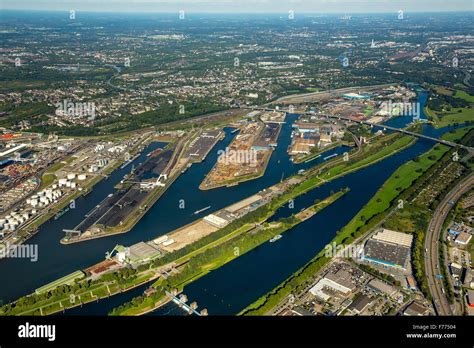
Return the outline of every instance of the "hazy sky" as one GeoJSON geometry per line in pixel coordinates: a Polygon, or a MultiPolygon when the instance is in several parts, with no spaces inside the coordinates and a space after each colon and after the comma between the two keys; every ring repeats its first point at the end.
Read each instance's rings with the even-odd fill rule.
{"type": "Polygon", "coordinates": [[[333,12],[345,13],[366,12],[394,12],[401,10],[408,12],[455,11],[474,11],[474,0],[0,0],[0,8],[5,9],[62,10],[68,11],[72,9],[77,11],[140,12],[174,12],[182,10],[189,12],[245,12],[249,13],[258,12],[278,12],[285,13],[291,10],[298,12],[326,13],[333,12]]]}

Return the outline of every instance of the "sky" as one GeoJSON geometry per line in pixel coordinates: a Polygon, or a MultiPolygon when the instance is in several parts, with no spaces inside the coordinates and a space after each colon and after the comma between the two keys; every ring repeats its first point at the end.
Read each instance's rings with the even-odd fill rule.
{"type": "Polygon", "coordinates": [[[32,10],[46,10],[108,12],[177,12],[181,10],[190,13],[194,12],[221,13],[287,13],[291,11],[303,13],[367,13],[396,12],[400,10],[407,12],[466,11],[474,11],[474,0],[0,0],[0,9],[32,10]]]}

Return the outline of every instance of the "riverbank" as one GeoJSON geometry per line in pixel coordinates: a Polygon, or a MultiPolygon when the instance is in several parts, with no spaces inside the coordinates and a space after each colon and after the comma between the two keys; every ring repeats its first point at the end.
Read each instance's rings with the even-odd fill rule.
{"type": "MultiPolygon", "coordinates": [[[[70,206],[71,202],[74,202],[81,197],[83,197],[91,193],[94,187],[121,166],[123,162],[116,160],[105,168],[101,174],[95,176],[90,180],[84,182],[81,190],[76,191],[68,196],[63,197],[43,215],[38,215],[18,232],[21,234],[15,244],[22,244],[34,236],[39,230],[40,226],[59,214],[70,206]]],[[[67,164],[71,163],[74,156],[70,156],[67,160],[62,161],[66,163],[59,162],[53,165],[44,172],[48,179],[48,185],[44,185],[41,183],[40,187],[46,188],[53,183],[56,177],[55,173],[67,164]]],[[[151,138],[147,137],[133,147],[130,151],[132,155],[140,154],[143,150],[145,144],[149,143],[150,139],[151,138]]]]}
{"type": "MultiPolygon", "coordinates": [[[[347,190],[342,190],[318,202],[289,218],[283,218],[276,222],[258,224],[251,229],[244,232],[221,244],[217,247],[211,248],[189,259],[189,260],[181,271],[163,280],[161,280],[153,285],[159,292],[169,291],[176,288],[178,292],[183,291],[184,287],[191,282],[196,280],[205,275],[213,270],[218,268],[249,251],[279,235],[283,235],[297,225],[305,221],[336,201],[349,191],[347,190]]],[[[150,311],[149,306],[149,302],[135,299],[135,303],[141,303],[138,305],[133,305],[133,301],[129,304],[123,306],[121,311],[118,309],[113,311],[113,315],[129,315],[131,310],[134,313],[139,313],[142,305],[146,305],[143,309],[142,314],[150,311]]]]}
{"type": "MultiPolygon", "coordinates": [[[[446,145],[437,145],[417,159],[407,162],[398,168],[386,181],[383,185],[363,208],[337,234],[328,244],[347,246],[363,237],[369,231],[384,221],[392,209],[398,209],[396,199],[408,190],[416,180],[426,173],[430,167],[439,161],[449,149],[446,145]]],[[[315,276],[331,259],[325,256],[323,249],[306,264],[292,275],[270,291],[240,311],[239,315],[264,315],[268,313],[291,294],[301,291],[310,285],[315,276]]],[[[461,137],[465,131],[458,131],[454,133],[461,137]]]]}
{"type": "MultiPolygon", "coordinates": [[[[153,187],[142,202],[141,201],[135,209],[129,213],[127,217],[118,226],[101,228],[96,225],[100,218],[89,228],[89,230],[76,237],[65,237],[61,239],[60,243],[64,245],[78,243],[91,240],[108,237],[121,234],[128,233],[153,206],[179,176],[182,168],[175,168],[172,166],[178,162],[174,158],[181,156],[185,149],[183,144],[186,139],[179,141],[163,173],[173,173],[166,181],[166,185],[153,187]],[[94,227],[99,231],[92,234],[90,231],[94,227]]],[[[168,143],[164,150],[164,151],[173,146],[173,143],[168,143]]]]}
{"type": "MultiPolygon", "coordinates": [[[[411,137],[407,137],[398,135],[391,135],[390,137],[396,145],[392,145],[388,151],[386,144],[380,148],[385,149],[383,156],[374,156],[370,159],[376,162],[385,158],[390,154],[395,153],[399,151],[393,151],[397,148],[400,151],[406,147],[411,145],[415,141],[411,137]],[[403,139],[403,141],[398,142],[396,141],[403,139]]],[[[297,188],[299,185],[293,188],[292,193],[284,194],[278,198],[283,202],[286,202],[291,199],[303,194],[325,182],[324,181],[320,181],[318,182],[313,182],[314,187],[306,187],[306,189],[300,190],[297,188]]],[[[182,292],[182,287],[191,283],[195,281],[209,273],[207,270],[201,270],[197,275],[193,275],[189,277],[189,279],[185,280],[183,284],[179,284],[178,290],[182,292]]],[[[273,206],[269,204],[272,208],[276,210],[277,206],[281,206],[280,204],[276,204],[273,206]]],[[[357,166],[349,168],[352,170],[357,170],[357,166]]],[[[185,262],[186,260],[180,258],[180,263],[181,261],[185,262]]],[[[334,160],[333,163],[337,165],[337,160],[334,160]]],[[[303,184],[307,182],[307,180],[303,180],[303,184]]],[[[327,164],[323,164],[321,167],[325,166],[327,164]]],[[[140,302],[142,300],[136,300],[140,302]]],[[[223,264],[219,266],[220,268],[223,264]]],[[[212,269],[217,269],[217,267],[212,269]]],[[[364,161],[364,165],[366,164],[364,161]]]]}
{"type": "Polygon", "coordinates": [[[272,215],[271,210],[279,207],[293,197],[296,197],[326,182],[326,180],[315,179],[311,181],[310,176],[318,175],[317,171],[323,168],[334,167],[339,168],[335,173],[334,177],[343,175],[345,169],[353,171],[357,170],[359,162],[365,165],[376,162],[389,154],[399,151],[411,141],[411,137],[394,134],[381,138],[377,139],[377,142],[372,143],[370,148],[363,152],[357,151],[354,157],[359,160],[352,162],[341,162],[341,158],[335,158],[330,161],[321,163],[306,172],[304,176],[298,175],[287,178],[287,180],[291,180],[295,178],[299,178],[303,181],[298,185],[291,188],[291,192],[287,195],[280,196],[278,201],[272,202],[272,205],[240,222],[238,224],[231,225],[200,240],[185,248],[156,260],[158,263],[153,266],[158,267],[174,262],[190,253],[196,254],[197,251],[206,250],[206,246],[219,240],[219,242],[226,240],[229,234],[239,228],[243,230],[247,230],[252,228],[252,224],[249,224],[250,219],[256,219],[255,221],[265,220],[272,215]],[[377,155],[378,151],[383,151],[384,156],[377,155]]]}

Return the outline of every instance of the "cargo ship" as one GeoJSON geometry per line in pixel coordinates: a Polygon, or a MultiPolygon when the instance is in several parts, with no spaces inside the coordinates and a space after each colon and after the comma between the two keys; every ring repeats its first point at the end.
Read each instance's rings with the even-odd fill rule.
{"type": "Polygon", "coordinates": [[[162,150],[162,148],[156,148],[158,149],[154,150],[147,154],[147,157],[150,157],[155,155],[161,152],[162,150]]]}
{"type": "Polygon", "coordinates": [[[273,243],[282,238],[282,235],[279,234],[275,236],[268,241],[271,243],[273,243]]]}
{"type": "Polygon", "coordinates": [[[316,159],[322,156],[321,155],[321,154],[318,155],[309,159],[304,162],[305,163],[307,163],[316,159]]]}
{"type": "Polygon", "coordinates": [[[60,218],[62,216],[71,209],[69,208],[71,207],[68,207],[62,210],[54,216],[54,220],[56,220],[60,218]]]}
{"type": "Polygon", "coordinates": [[[122,165],[120,168],[121,169],[123,169],[131,163],[140,156],[140,153],[137,154],[133,157],[128,160],[124,163],[122,165]]]}
{"type": "Polygon", "coordinates": [[[332,158],[338,156],[338,154],[335,154],[328,156],[323,159],[326,160],[327,160],[332,158]]]}
{"type": "Polygon", "coordinates": [[[195,211],[193,215],[196,215],[207,210],[211,208],[211,206],[208,206],[199,210],[195,211]]]}

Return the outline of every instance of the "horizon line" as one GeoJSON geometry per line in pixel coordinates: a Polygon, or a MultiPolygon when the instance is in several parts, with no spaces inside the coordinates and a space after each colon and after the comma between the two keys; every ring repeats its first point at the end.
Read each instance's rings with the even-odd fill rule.
{"type": "MultiPolygon", "coordinates": [[[[137,11],[129,11],[121,10],[115,11],[103,10],[79,10],[72,8],[67,10],[63,9],[34,9],[0,8],[0,11],[31,12],[63,12],[68,13],[72,10],[82,13],[92,13],[127,14],[176,14],[183,9],[179,9],[174,11],[147,11],[143,10],[137,11]]],[[[280,11],[267,11],[269,12],[262,11],[252,12],[244,11],[222,12],[214,12],[194,10],[192,11],[185,11],[186,14],[208,14],[215,15],[222,14],[226,15],[231,14],[245,14],[249,15],[266,14],[288,14],[288,12],[280,11]]],[[[312,15],[316,15],[339,14],[343,15],[352,14],[360,15],[367,14],[396,14],[398,11],[393,11],[381,12],[377,11],[371,12],[344,12],[334,11],[324,12],[294,11],[295,14],[312,15]]],[[[405,14],[415,13],[419,14],[441,13],[474,13],[474,10],[461,10],[458,9],[454,10],[440,10],[422,11],[416,10],[404,11],[405,14]]]]}

